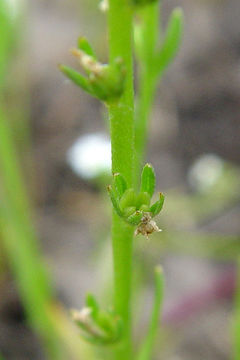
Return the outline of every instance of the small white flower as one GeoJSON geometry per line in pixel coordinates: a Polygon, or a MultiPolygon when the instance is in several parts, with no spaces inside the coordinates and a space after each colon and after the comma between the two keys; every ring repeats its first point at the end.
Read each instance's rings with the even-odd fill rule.
{"type": "Polygon", "coordinates": [[[109,5],[108,0],[101,0],[99,4],[99,9],[103,12],[104,12],[108,11],[109,7],[109,5]]]}
{"type": "Polygon", "coordinates": [[[95,133],[93,134],[86,134],[78,138],[75,142],[70,148],[67,153],[67,160],[73,171],[78,175],[88,180],[93,179],[102,174],[111,172],[111,145],[110,140],[105,134],[101,133],[95,133]]]}

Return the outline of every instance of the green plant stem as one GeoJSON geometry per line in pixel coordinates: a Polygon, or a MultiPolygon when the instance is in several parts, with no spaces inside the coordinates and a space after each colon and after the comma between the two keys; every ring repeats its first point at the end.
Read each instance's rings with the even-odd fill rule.
{"type": "Polygon", "coordinates": [[[237,260],[237,270],[236,283],[235,302],[235,307],[233,317],[233,360],[239,360],[240,356],[240,256],[237,260]]]}
{"type": "Polygon", "coordinates": [[[20,172],[9,126],[1,106],[0,115],[0,163],[1,183],[3,192],[1,193],[0,218],[1,231],[6,253],[15,275],[26,311],[32,324],[44,340],[49,353],[52,359],[59,359],[61,358],[52,327],[46,314],[46,308],[51,302],[53,296],[47,275],[40,258],[29,209],[26,192],[20,172]]]}
{"type": "Polygon", "coordinates": [[[164,281],[163,276],[162,269],[159,265],[155,270],[155,295],[153,308],[151,318],[147,335],[144,342],[143,342],[139,355],[137,359],[140,360],[150,360],[153,350],[155,340],[157,333],[157,332],[159,325],[159,319],[161,311],[163,299],[164,289],[164,281]]]}
{"type": "Polygon", "coordinates": [[[139,180],[140,176],[140,172],[142,167],[145,154],[148,137],[148,122],[154,98],[156,86],[156,78],[150,77],[148,71],[144,70],[140,75],[139,90],[139,97],[136,110],[135,133],[135,157],[134,168],[135,166],[134,174],[135,178],[134,182],[137,187],[139,180]]]}
{"type": "Polygon", "coordinates": [[[139,45],[141,49],[142,57],[139,62],[139,93],[136,106],[135,127],[135,143],[134,180],[135,185],[138,185],[139,178],[146,147],[148,136],[148,121],[154,100],[158,78],[158,74],[155,73],[153,64],[154,64],[156,45],[158,41],[159,23],[159,3],[157,2],[143,8],[140,14],[141,20],[141,36],[139,45]]]}
{"type": "MultiPolygon", "coordinates": [[[[132,23],[132,10],[129,5],[127,0],[109,0],[109,31],[110,63],[119,56],[123,59],[126,69],[126,79],[124,92],[120,100],[116,103],[109,105],[109,113],[111,132],[112,156],[112,169],[113,173],[121,173],[125,178],[129,186],[132,186],[133,180],[133,162],[134,140],[134,103],[133,80],[132,41],[133,32],[132,23]]],[[[132,359],[131,351],[131,318],[130,313],[132,270],[132,245],[133,231],[132,227],[124,223],[123,221],[117,214],[113,213],[112,224],[112,237],[114,272],[114,306],[117,313],[123,318],[124,326],[124,333],[122,343],[116,348],[115,355],[115,359],[128,360],[132,359]]]]}

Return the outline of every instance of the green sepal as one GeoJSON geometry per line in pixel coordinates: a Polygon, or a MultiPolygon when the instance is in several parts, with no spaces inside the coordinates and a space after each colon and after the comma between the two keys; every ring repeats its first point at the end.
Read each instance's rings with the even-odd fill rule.
{"type": "Polygon", "coordinates": [[[160,211],[162,210],[164,202],[164,195],[161,193],[159,193],[159,200],[153,204],[150,208],[150,212],[152,213],[153,217],[159,214],[160,211]]]}
{"type": "Polygon", "coordinates": [[[94,295],[90,294],[87,294],[86,297],[86,301],[85,299],[86,306],[90,308],[91,310],[91,317],[94,319],[96,319],[99,309],[99,306],[94,295]]]}
{"type": "Polygon", "coordinates": [[[113,183],[119,198],[120,200],[127,188],[127,184],[123,176],[119,173],[115,173],[113,176],[113,183]]]}
{"type": "Polygon", "coordinates": [[[101,311],[98,315],[97,322],[98,326],[105,332],[106,332],[109,337],[112,337],[114,334],[115,336],[115,317],[111,314],[110,313],[105,311],[101,311]]]}
{"type": "Polygon", "coordinates": [[[121,59],[116,59],[113,65],[101,65],[102,67],[100,71],[96,73],[89,72],[89,81],[94,92],[97,97],[101,100],[105,102],[110,102],[118,98],[122,95],[124,89],[125,77],[125,73],[123,65],[121,59]]]}
{"type": "Polygon", "coordinates": [[[143,212],[150,212],[150,207],[147,205],[143,204],[143,206],[142,204],[139,210],[143,212]]]}
{"type": "Polygon", "coordinates": [[[133,188],[130,188],[126,190],[121,199],[119,203],[121,211],[122,209],[122,212],[125,208],[133,206],[136,206],[136,195],[133,188]]]}
{"type": "Polygon", "coordinates": [[[150,204],[150,200],[151,200],[150,196],[148,192],[140,192],[137,197],[136,204],[137,209],[140,209],[142,205],[148,205],[150,204]]]}
{"type": "Polygon", "coordinates": [[[123,216],[123,214],[119,206],[119,203],[115,193],[111,185],[110,184],[107,188],[108,191],[112,202],[113,207],[117,214],[121,217],[123,216]]]}
{"type": "Polygon", "coordinates": [[[147,192],[151,198],[155,190],[155,184],[156,182],[154,170],[151,164],[146,164],[143,169],[141,177],[141,192],[147,192]]]}
{"type": "Polygon", "coordinates": [[[159,52],[156,56],[155,61],[155,71],[160,74],[169,64],[174,58],[178,50],[181,41],[183,30],[183,13],[182,9],[178,7],[174,9],[170,17],[167,28],[165,38],[159,52]]]}
{"type": "Polygon", "coordinates": [[[125,67],[121,58],[116,58],[113,63],[112,65],[104,65],[100,75],[99,73],[99,81],[106,90],[106,101],[109,102],[113,101],[121,96],[124,90],[125,80],[126,70],[125,72],[125,67]]]}
{"type": "Polygon", "coordinates": [[[132,225],[139,225],[139,224],[141,221],[143,215],[141,211],[136,211],[135,213],[131,215],[127,218],[126,219],[127,222],[132,225]]]}
{"type": "Polygon", "coordinates": [[[136,210],[136,207],[132,206],[133,207],[128,207],[123,210],[123,213],[124,217],[128,217],[133,214],[136,210]]]}
{"type": "Polygon", "coordinates": [[[89,82],[93,91],[93,92],[97,98],[103,101],[107,101],[108,97],[108,90],[100,77],[100,75],[96,75],[92,73],[89,73],[89,82]]]}
{"type": "Polygon", "coordinates": [[[96,60],[96,55],[93,49],[88,41],[85,37],[79,37],[78,40],[78,49],[83,51],[84,52],[88,55],[92,57],[96,60]]]}
{"type": "Polygon", "coordinates": [[[59,68],[61,72],[65,75],[73,82],[78,86],[82,88],[83,90],[87,92],[93,96],[95,96],[95,95],[92,90],[89,80],[83,76],[78,72],[70,67],[63,65],[59,65],[59,68]]]}

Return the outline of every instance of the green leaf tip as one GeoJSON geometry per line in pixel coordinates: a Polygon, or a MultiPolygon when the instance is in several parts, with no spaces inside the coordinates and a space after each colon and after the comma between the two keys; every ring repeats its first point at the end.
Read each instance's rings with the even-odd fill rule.
{"type": "Polygon", "coordinates": [[[155,60],[155,69],[158,74],[165,70],[170,63],[175,57],[179,48],[180,43],[182,38],[183,28],[183,12],[181,8],[177,6],[172,12],[169,19],[165,35],[165,37],[158,53],[155,60]]]}
{"type": "Polygon", "coordinates": [[[81,37],[78,38],[78,43],[77,41],[78,49],[81,50],[88,55],[92,57],[96,60],[96,55],[93,49],[90,44],[86,38],[81,36],[81,37]]]}
{"type": "Polygon", "coordinates": [[[127,188],[127,184],[123,176],[119,173],[115,173],[113,176],[114,181],[114,185],[117,193],[119,197],[120,200],[121,198],[125,192],[127,188]]]}
{"type": "Polygon", "coordinates": [[[85,299],[86,305],[87,307],[91,309],[91,314],[92,318],[95,318],[96,317],[99,310],[99,306],[96,299],[94,295],[90,293],[89,292],[86,296],[86,301],[85,299]]]}
{"type": "Polygon", "coordinates": [[[58,67],[61,72],[74,83],[85,91],[92,95],[94,95],[92,92],[92,90],[88,79],[83,76],[78,72],[70,67],[60,64],[58,67]]]}
{"type": "Polygon", "coordinates": [[[159,200],[154,203],[150,208],[150,212],[151,212],[153,217],[154,217],[159,214],[163,207],[164,202],[164,198],[165,199],[163,194],[161,193],[159,193],[159,200]]]}
{"type": "Polygon", "coordinates": [[[172,13],[175,18],[176,18],[178,17],[182,22],[184,15],[184,13],[182,8],[180,7],[176,7],[173,11],[172,13]]]}
{"type": "Polygon", "coordinates": [[[154,270],[155,272],[155,274],[159,275],[163,275],[163,267],[161,265],[157,265],[154,270]]]}
{"type": "Polygon", "coordinates": [[[141,179],[141,192],[147,192],[151,198],[155,190],[155,184],[156,182],[154,169],[153,169],[152,165],[147,163],[144,167],[142,172],[141,179]]]}
{"type": "Polygon", "coordinates": [[[121,217],[123,216],[122,212],[120,208],[118,199],[112,186],[110,184],[107,188],[113,207],[117,214],[121,217]]]}

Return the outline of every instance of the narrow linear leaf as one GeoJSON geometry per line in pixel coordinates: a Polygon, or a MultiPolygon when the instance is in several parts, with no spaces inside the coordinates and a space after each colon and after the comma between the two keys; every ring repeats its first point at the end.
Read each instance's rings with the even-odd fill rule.
{"type": "Polygon", "coordinates": [[[90,308],[91,308],[92,313],[91,311],[92,318],[94,318],[95,319],[99,310],[99,306],[94,295],[90,294],[87,294],[86,297],[86,306],[90,308]]]}
{"type": "Polygon", "coordinates": [[[93,57],[96,61],[96,55],[92,47],[88,41],[85,37],[79,37],[78,40],[78,49],[83,51],[84,52],[88,55],[93,57]]]}
{"type": "Polygon", "coordinates": [[[161,266],[157,266],[155,269],[155,292],[154,301],[150,322],[148,332],[144,341],[141,347],[137,360],[150,360],[152,355],[155,340],[159,325],[159,321],[162,305],[164,293],[164,279],[163,272],[161,266]]]}
{"type": "Polygon", "coordinates": [[[161,47],[159,52],[156,57],[156,62],[155,66],[158,73],[162,72],[170,63],[175,57],[179,47],[181,41],[183,30],[183,13],[181,8],[175,8],[172,13],[169,20],[164,41],[161,47]]]}
{"type": "Polygon", "coordinates": [[[159,214],[163,207],[164,201],[164,195],[161,193],[159,193],[159,200],[153,204],[150,208],[150,212],[152,213],[153,217],[159,214]]]}
{"type": "Polygon", "coordinates": [[[109,93],[109,92],[104,81],[101,81],[102,79],[99,81],[99,77],[92,73],[89,76],[89,81],[94,94],[99,99],[103,101],[106,101],[108,97],[109,93]]]}
{"type": "Polygon", "coordinates": [[[123,216],[123,214],[121,210],[120,209],[119,204],[114,191],[111,185],[109,185],[107,189],[109,193],[112,203],[113,207],[118,215],[121,217],[123,216]]]}
{"type": "Polygon", "coordinates": [[[141,192],[147,192],[151,198],[153,194],[155,189],[155,184],[156,180],[155,179],[155,175],[154,170],[151,164],[146,164],[143,169],[141,177],[141,192]]]}
{"type": "Polygon", "coordinates": [[[127,188],[127,184],[124,178],[121,174],[117,173],[115,174],[114,175],[114,186],[118,195],[119,199],[121,199],[121,198],[125,192],[127,188]]]}
{"type": "Polygon", "coordinates": [[[81,75],[80,73],[69,67],[64,65],[59,65],[59,67],[60,71],[64,74],[78,86],[82,88],[85,91],[94,96],[96,96],[95,95],[92,90],[89,82],[88,79],[81,75]]]}
{"type": "Polygon", "coordinates": [[[233,325],[232,329],[233,333],[233,355],[234,353],[233,359],[235,360],[239,359],[240,353],[240,286],[239,288],[240,280],[240,257],[238,256],[236,264],[237,268],[236,269],[237,274],[236,275],[236,289],[234,299],[234,310],[233,325]]]}

